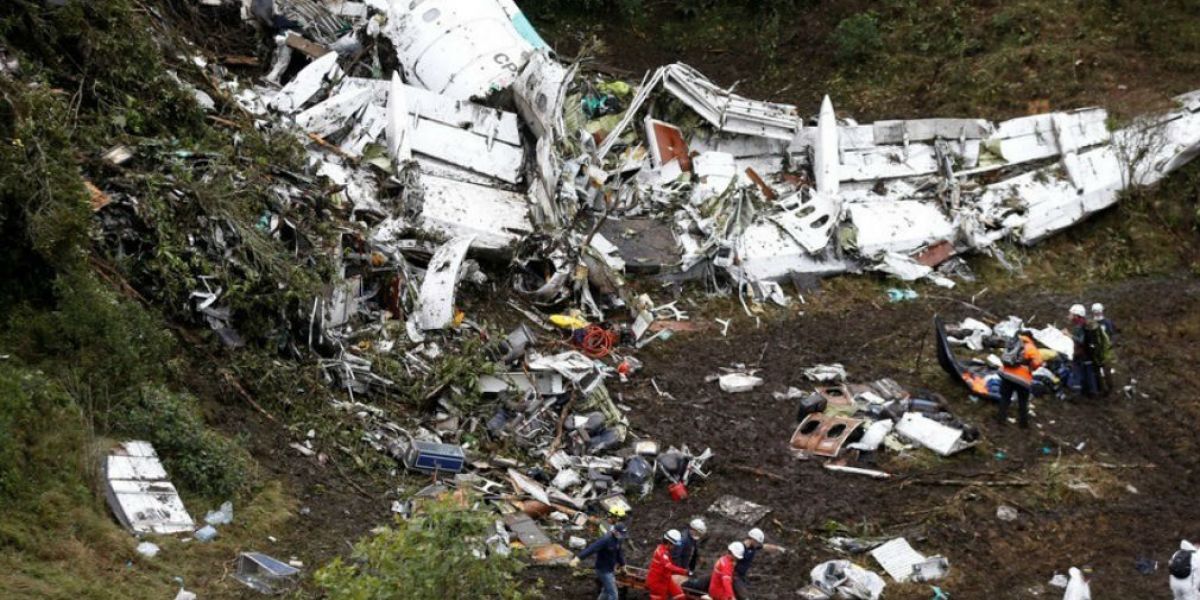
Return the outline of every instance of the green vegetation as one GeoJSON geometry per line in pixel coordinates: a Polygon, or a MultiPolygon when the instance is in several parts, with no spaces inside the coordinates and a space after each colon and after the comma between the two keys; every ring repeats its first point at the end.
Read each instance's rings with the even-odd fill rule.
{"type": "Polygon", "coordinates": [[[320,570],[314,577],[331,600],[439,600],[445,598],[485,598],[503,600],[519,600],[538,597],[536,590],[522,590],[513,583],[523,564],[515,555],[502,556],[488,550],[485,541],[494,531],[492,515],[469,508],[472,500],[451,497],[424,505],[419,513],[407,522],[398,518],[395,524],[356,544],[350,562],[338,559],[320,570]]]}

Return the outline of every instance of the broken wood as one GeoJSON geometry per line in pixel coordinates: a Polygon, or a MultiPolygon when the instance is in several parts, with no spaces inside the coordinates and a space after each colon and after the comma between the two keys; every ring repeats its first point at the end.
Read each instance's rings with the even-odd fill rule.
{"type": "Polygon", "coordinates": [[[340,157],[349,161],[353,164],[358,164],[358,159],[348,154],[336,145],[329,142],[319,135],[312,133],[306,133],[307,137],[312,141],[336,154],[340,157]]]}
{"type": "Polygon", "coordinates": [[[765,180],[751,167],[747,167],[745,170],[746,175],[759,187],[765,197],[769,200],[773,201],[778,198],[777,192],[767,184],[765,180]]]}
{"type": "Polygon", "coordinates": [[[229,55],[221,58],[220,61],[222,64],[239,66],[258,66],[259,62],[258,58],[253,56],[237,55],[229,55]]]}
{"type": "Polygon", "coordinates": [[[278,424],[276,418],[255,401],[253,397],[248,393],[233,374],[225,370],[220,370],[221,374],[228,384],[245,400],[255,409],[274,423],[278,424]]]}
{"type": "Polygon", "coordinates": [[[286,38],[285,42],[288,46],[301,52],[313,59],[319,58],[331,52],[328,48],[307,39],[293,32],[289,32],[286,38]]]}
{"type": "Polygon", "coordinates": [[[738,465],[734,464],[733,468],[741,471],[769,478],[775,480],[783,482],[787,482],[787,479],[774,473],[769,472],[759,468],[742,465],[738,465]]]}

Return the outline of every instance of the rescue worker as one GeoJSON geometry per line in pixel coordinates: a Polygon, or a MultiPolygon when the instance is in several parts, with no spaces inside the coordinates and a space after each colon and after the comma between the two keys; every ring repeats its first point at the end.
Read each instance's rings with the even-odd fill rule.
{"type": "Polygon", "coordinates": [[[688,572],[687,576],[676,575],[672,577],[683,587],[702,590],[705,586],[703,580],[688,579],[694,574],[698,562],[700,551],[707,529],[705,521],[701,518],[695,518],[690,521],[687,529],[682,535],[681,543],[675,547],[671,556],[673,564],[686,568],[688,572]]]}
{"type": "Polygon", "coordinates": [[[683,590],[673,576],[678,575],[686,576],[690,573],[686,568],[676,565],[672,560],[671,556],[672,552],[682,541],[682,535],[678,530],[672,529],[665,533],[662,541],[654,551],[646,578],[646,583],[651,600],[681,600],[685,598],[683,590]]]}
{"type": "Polygon", "coordinates": [[[606,514],[606,521],[600,524],[600,529],[602,533],[606,533],[611,527],[618,523],[623,522],[626,518],[628,513],[625,507],[619,505],[615,505],[610,507],[606,514]]]}
{"type": "Polygon", "coordinates": [[[1094,357],[1096,365],[1098,387],[1102,393],[1107,394],[1113,390],[1113,380],[1112,376],[1115,359],[1112,342],[1116,330],[1114,325],[1110,319],[1106,318],[1103,305],[1099,303],[1094,303],[1091,308],[1092,317],[1088,327],[1094,331],[1095,342],[1094,357]]]}
{"type": "Polygon", "coordinates": [[[600,590],[597,600],[618,600],[618,591],[615,572],[617,567],[625,567],[625,562],[622,546],[627,534],[627,529],[625,523],[617,523],[611,527],[608,533],[596,540],[569,562],[571,568],[577,568],[582,560],[595,555],[595,563],[594,567],[600,590]]]}
{"type": "Polygon", "coordinates": [[[1075,304],[1069,310],[1071,325],[1070,335],[1074,341],[1073,368],[1080,392],[1089,397],[1096,397],[1099,391],[1098,374],[1096,367],[1095,354],[1097,342],[1096,334],[1098,327],[1090,326],[1085,307],[1081,304],[1075,304]]]}
{"type": "Polygon", "coordinates": [[[738,561],[735,568],[734,586],[736,597],[740,600],[744,600],[749,597],[749,589],[748,574],[756,554],[765,548],[765,534],[760,528],[753,528],[748,532],[746,537],[743,541],[744,550],[743,555],[738,561]]]}
{"type": "Polygon", "coordinates": [[[1106,332],[1110,339],[1115,338],[1117,331],[1114,324],[1111,319],[1107,318],[1105,314],[1105,307],[1100,303],[1093,303],[1091,307],[1092,317],[1106,332]]]}
{"type": "Polygon", "coordinates": [[[1074,566],[1069,569],[1069,580],[1062,600],[1092,600],[1089,581],[1091,573],[1091,569],[1086,567],[1082,571],[1074,566]]]}
{"type": "Polygon", "coordinates": [[[728,546],[728,552],[719,559],[713,569],[708,588],[708,596],[713,600],[736,600],[733,584],[735,574],[736,562],[743,558],[745,549],[743,543],[735,541],[728,546]]]}
{"type": "Polygon", "coordinates": [[[1028,405],[1033,382],[1033,371],[1042,366],[1041,352],[1031,338],[1025,334],[1020,334],[1011,340],[1001,359],[1000,382],[1000,397],[998,403],[997,422],[1002,425],[1007,422],[1008,411],[1014,395],[1018,398],[1018,423],[1021,428],[1028,428],[1028,405]]]}
{"type": "Polygon", "coordinates": [[[1169,584],[1175,600],[1200,600],[1200,553],[1187,539],[1180,542],[1180,548],[1171,558],[1168,564],[1169,584]]]}

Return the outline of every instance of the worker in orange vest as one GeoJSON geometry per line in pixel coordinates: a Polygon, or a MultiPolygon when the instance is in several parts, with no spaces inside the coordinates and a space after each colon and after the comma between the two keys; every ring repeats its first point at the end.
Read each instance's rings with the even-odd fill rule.
{"type": "Polygon", "coordinates": [[[680,584],[671,576],[676,575],[688,576],[690,574],[687,568],[675,564],[672,560],[672,550],[681,543],[682,537],[678,530],[672,529],[665,534],[663,539],[653,554],[646,578],[646,583],[651,600],[682,600],[685,596],[680,584]]]}
{"type": "Polygon", "coordinates": [[[714,567],[709,585],[708,596],[713,600],[736,600],[733,584],[736,564],[744,555],[744,545],[740,542],[734,541],[728,547],[728,552],[719,559],[714,567]]]}
{"type": "Polygon", "coordinates": [[[1041,353],[1031,337],[1021,334],[1012,339],[1000,360],[1001,364],[1000,375],[1000,398],[998,404],[997,422],[1002,425],[1007,422],[1008,411],[1014,394],[1017,398],[1019,427],[1028,428],[1028,411],[1029,399],[1033,381],[1033,371],[1042,366],[1041,353]]]}

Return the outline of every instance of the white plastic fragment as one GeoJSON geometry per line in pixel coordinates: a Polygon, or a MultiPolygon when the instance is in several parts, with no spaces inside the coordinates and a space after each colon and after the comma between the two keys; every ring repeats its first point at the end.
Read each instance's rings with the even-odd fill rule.
{"type": "Polygon", "coordinates": [[[442,329],[450,325],[454,317],[454,301],[459,272],[471,243],[474,239],[473,234],[451,240],[437,249],[430,263],[420,289],[419,298],[418,324],[422,330],[442,329]]]}
{"type": "Polygon", "coordinates": [[[722,390],[727,393],[740,393],[750,391],[763,384],[763,379],[759,377],[742,373],[729,373],[719,377],[719,385],[722,390]]]}

